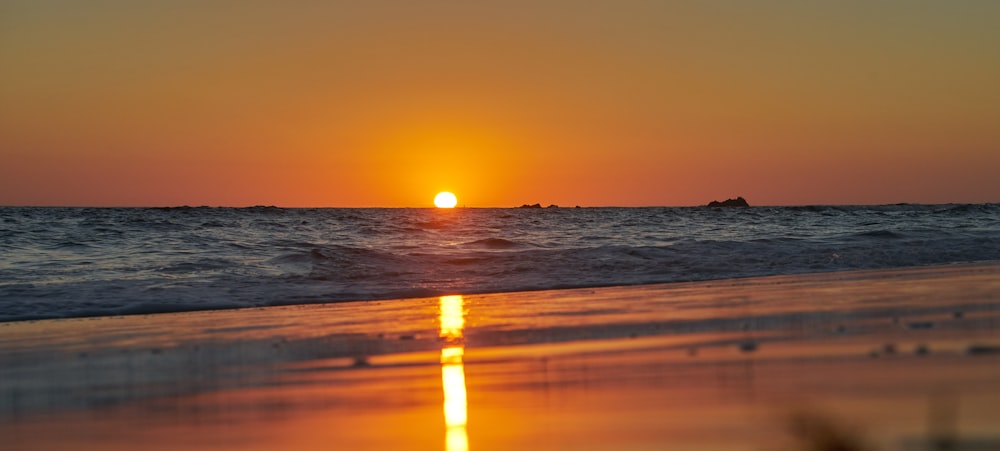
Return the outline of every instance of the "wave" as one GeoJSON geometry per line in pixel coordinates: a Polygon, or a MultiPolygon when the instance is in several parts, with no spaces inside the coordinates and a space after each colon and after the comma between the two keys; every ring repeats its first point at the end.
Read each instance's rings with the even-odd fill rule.
{"type": "Polygon", "coordinates": [[[45,318],[127,314],[412,297],[720,279],[725,278],[1000,260],[1000,206],[988,205],[899,205],[868,207],[757,207],[732,211],[692,208],[646,208],[562,209],[545,214],[519,209],[463,209],[444,213],[430,209],[276,209],[272,207],[149,209],[0,208],[0,231],[5,252],[0,254],[0,321],[45,318]]]}
{"type": "Polygon", "coordinates": [[[888,230],[881,229],[883,230],[875,230],[862,232],[855,234],[855,236],[862,237],[876,238],[883,239],[901,239],[906,237],[906,235],[888,230]]]}
{"type": "Polygon", "coordinates": [[[994,213],[1000,212],[1000,204],[994,203],[988,203],[986,204],[962,204],[942,206],[936,206],[935,212],[941,214],[947,214],[961,216],[971,214],[994,213]]]}
{"type": "Polygon", "coordinates": [[[499,238],[485,238],[461,244],[462,246],[472,248],[501,249],[509,249],[522,248],[526,246],[515,241],[499,238]]]}

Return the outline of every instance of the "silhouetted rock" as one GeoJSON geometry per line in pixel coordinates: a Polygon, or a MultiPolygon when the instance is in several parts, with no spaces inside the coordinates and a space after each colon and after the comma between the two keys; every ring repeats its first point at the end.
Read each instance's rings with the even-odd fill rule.
{"type": "Polygon", "coordinates": [[[558,205],[554,204],[551,204],[546,207],[547,208],[559,208],[558,205]]]}
{"type": "Polygon", "coordinates": [[[535,203],[535,204],[528,205],[530,204],[524,204],[519,207],[520,208],[543,208],[540,203],[535,203]]]}
{"type": "Polygon", "coordinates": [[[724,201],[717,201],[713,200],[706,206],[711,207],[748,207],[749,205],[747,201],[742,197],[738,197],[735,199],[728,199],[724,201]]]}

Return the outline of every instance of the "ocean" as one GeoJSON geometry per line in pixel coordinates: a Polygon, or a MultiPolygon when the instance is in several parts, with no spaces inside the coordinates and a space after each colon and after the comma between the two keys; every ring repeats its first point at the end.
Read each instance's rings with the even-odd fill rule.
{"type": "Polygon", "coordinates": [[[153,313],[500,292],[641,284],[1000,260],[1000,204],[905,205],[718,208],[694,207],[673,208],[419,209],[292,209],[269,207],[233,208],[186,207],[170,208],[92,208],[0,207],[0,321],[153,313]]]}

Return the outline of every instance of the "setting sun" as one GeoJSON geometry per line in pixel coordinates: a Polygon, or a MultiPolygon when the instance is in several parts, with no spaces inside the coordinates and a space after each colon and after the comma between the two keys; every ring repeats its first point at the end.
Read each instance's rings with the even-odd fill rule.
{"type": "Polygon", "coordinates": [[[439,208],[454,208],[457,204],[457,198],[453,193],[449,192],[441,192],[436,195],[434,201],[434,205],[439,208]]]}

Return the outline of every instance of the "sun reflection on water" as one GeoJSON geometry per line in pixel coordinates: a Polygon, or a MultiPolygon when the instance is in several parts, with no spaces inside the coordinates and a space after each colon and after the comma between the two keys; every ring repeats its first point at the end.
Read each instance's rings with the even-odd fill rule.
{"type": "Polygon", "coordinates": [[[444,417],[446,429],[445,446],[446,451],[468,451],[467,418],[467,400],[463,360],[464,350],[463,338],[464,320],[464,301],[462,296],[440,296],[440,337],[448,344],[441,350],[442,384],[444,396],[444,417]]]}
{"type": "Polygon", "coordinates": [[[440,337],[450,342],[461,340],[463,336],[464,322],[464,301],[462,295],[451,295],[439,297],[440,321],[441,330],[440,337]]]}

